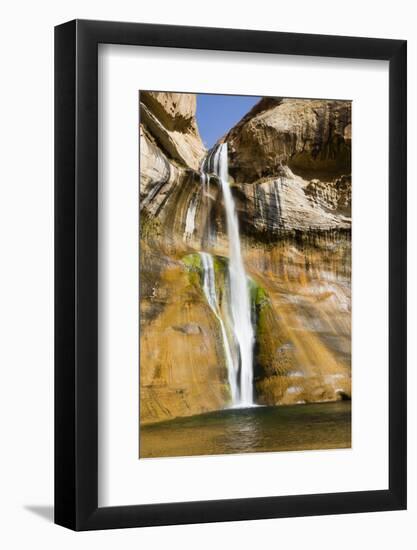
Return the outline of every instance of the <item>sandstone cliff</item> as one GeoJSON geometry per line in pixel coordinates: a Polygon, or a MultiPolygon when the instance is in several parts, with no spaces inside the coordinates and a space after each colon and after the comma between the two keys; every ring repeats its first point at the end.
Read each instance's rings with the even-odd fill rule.
{"type": "Polygon", "coordinates": [[[312,177],[332,182],[335,177],[350,173],[351,137],[351,103],[346,101],[264,98],[223,138],[228,142],[230,163],[229,167],[230,173],[236,181],[249,183],[278,173],[280,166],[286,165],[295,173],[307,178],[312,177]]]}
{"type": "MultiPolygon", "coordinates": [[[[140,92],[140,119],[143,130],[157,145],[168,159],[175,164],[197,170],[206,151],[199,134],[195,119],[196,103],[196,98],[194,94],[165,93],[155,92],[140,92]]],[[[146,169],[143,172],[146,179],[146,169]]]]}
{"type": "MultiPolygon", "coordinates": [[[[223,138],[228,142],[232,192],[237,206],[245,266],[253,284],[252,301],[254,322],[256,326],[255,364],[255,385],[258,403],[279,404],[333,400],[351,397],[350,355],[351,189],[350,166],[350,102],[264,98],[223,138]]],[[[223,197],[216,179],[203,180],[198,169],[206,152],[200,138],[195,118],[196,98],[192,94],[142,93],[140,97],[141,119],[140,133],[141,311],[141,421],[145,423],[214,410],[226,406],[230,398],[222,340],[218,324],[204,297],[199,250],[209,251],[215,259],[218,280],[223,281],[228,252],[223,197]]],[[[222,304],[224,289],[218,288],[218,300],[222,304]]]]}

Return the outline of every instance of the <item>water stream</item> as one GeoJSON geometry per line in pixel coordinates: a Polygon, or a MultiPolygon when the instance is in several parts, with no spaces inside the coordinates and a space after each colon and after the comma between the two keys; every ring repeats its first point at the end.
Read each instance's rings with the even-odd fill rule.
{"type": "MultiPolygon", "coordinates": [[[[225,346],[226,362],[228,367],[233,406],[249,407],[254,405],[253,379],[253,356],[254,334],[251,319],[251,305],[247,274],[244,267],[241,250],[239,227],[235,204],[229,183],[227,142],[216,146],[209,152],[202,166],[202,179],[204,183],[210,174],[214,174],[217,178],[222,189],[226,218],[229,249],[228,274],[229,286],[229,307],[231,315],[231,328],[236,349],[234,354],[230,353],[231,362],[230,363],[226,349],[230,345],[224,325],[221,319],[221,329],[225,334],[227,342],[225,346]]],[[[205,284],[207,288],[206,296],[210,306],[214,310],[210,301],[214,303],[219,311],[215,290],[215,277],[212,259],[210,264],[208,253],[203,253],[202,262],[205,284]],[[213,295],[208,296],[210,283],[214,289],[215,304],[213,300],[213,295]]]]}
{"type": "Polygon", "coordinates": [[[239,394],[239,390],[234,361],[230,343],[227,333],[225,323],[222,317],[217,298],[214,265],[212,255],[205,252],[200,252],[203,272],[203,289],[208,303],[218,321],[220,326],[228,374],[228,380],[233,404],[237,403],[239,394]]]}

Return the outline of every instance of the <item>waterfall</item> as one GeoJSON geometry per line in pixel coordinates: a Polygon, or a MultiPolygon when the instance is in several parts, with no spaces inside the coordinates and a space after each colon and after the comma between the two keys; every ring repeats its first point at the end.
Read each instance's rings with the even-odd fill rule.
{"type": "Polygon", "coordinates": [[[197,201],[195,197],[194,197],[191,202],[188,208],[186,216],[185,231],[184,230],[183,240],[186,241],[192,238],[195,228],[195,221],[197,201]]]}
{"type": "Polygon", "coordinates": [[[216,146],[210,151],[203,165],[203,171],[208,174],[215,174],[219,181],[223,195],[226,218],[229,247],[229,255],[228,270],[230,291],[229,296],[229,306],[231,314],[231,327],[236,345],[236,355],[238,363],[231,375],[237,379],[237,394],[232,403],[237,406],[250,406],[254,404],[253,397],[253,352],[254,336],[251,318],[251,304],[247,277],[242,258],[238,220],[234,201],[229,184],[228,169],[227,142],[216,146]]]}
{"type": "Polygon", "coordinates": [[[232,403],[236,403],[238,398],[239,390],[237,385],[237,381],[232,353],[227,333],[225,324],[222,318],[217,298],[215,280],[215,274],[213,260],[212,256],[205,252],[200,252],[203,272],[203,289],[208,303],[214,314],[218,320],[220,326],[228,374],[228,380],[232,399],[232,403]]]}

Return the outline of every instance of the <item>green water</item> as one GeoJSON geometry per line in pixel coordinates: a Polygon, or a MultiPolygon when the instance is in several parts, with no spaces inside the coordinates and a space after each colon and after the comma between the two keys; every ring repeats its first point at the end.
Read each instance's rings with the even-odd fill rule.
{"type": "Polygon", "coordinates": [[[302,405],[222,410],[141,427],[140,434],[140,458],[201,455],[215,455],[235,453],[286,451],[320,449],[350,448],[351,444],[351,401],[339,401],[332,403],[308,404],[302,405]]]}

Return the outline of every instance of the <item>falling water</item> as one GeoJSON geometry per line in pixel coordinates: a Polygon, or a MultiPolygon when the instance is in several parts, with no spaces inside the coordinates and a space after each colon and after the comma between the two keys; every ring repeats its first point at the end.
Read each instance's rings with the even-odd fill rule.
{"type": "Polygon", "coordinates": [[[197,202],[195,197],[191,202],[188,208],[186,216],[186,221],[184,234],[182,239],[185,241],[192,238],[195,228],[195,222],[196,210],[197,202]]]}
{"type": "Polygon", "coordinates": [[[235,205],[228,179],[228,167],[227,142],[215,147],[209,154],[204,162],[203,169],[206,173],[214,173],[218,178],[222,189],[226,216],[229,247],[229,258],[228,267],[230,290],[230,308],[233,334],[237,345],[238,366],[234,370],[237,381],[238,394],[233,401],[234,405],[241,406],[253,406],[253,351],[254,337],[251,319],[251,306],[247,276],[244,267],[241,251],[239,228],[235,205]]]}
{"type": "Polygon", "coordinates": [[[218,320],[220,325],[228,373],[228,380],[230,388],[232,400],[232,404],[237,402],[239,391],[237,384],[237,381],[232,353],[224,321],[223,321],[218,303],[216,291],[214,266],[212,256],[205,252],[200,252],[203,271],[203,289],[208,303],[213,312],[218,320]]]}

